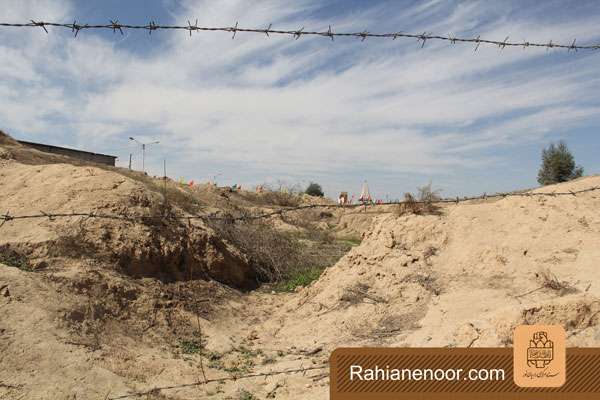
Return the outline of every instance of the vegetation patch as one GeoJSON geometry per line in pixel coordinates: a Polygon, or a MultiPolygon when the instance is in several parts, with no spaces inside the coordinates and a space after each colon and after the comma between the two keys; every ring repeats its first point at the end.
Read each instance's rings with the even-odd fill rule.
{"type": "Polygon", "coordinates": [[[197,340],[180,340],[179,343],[179,349],[180,347],[182,353],[185,354],[196,354],[200,353],[203,349],[203,344],[201,343],[197,340]]]}
{"type": "Polygon", "coordinates": [[[350,237],[341,237],[337,239],[338,242],[352,247],[355,247],[361,244],[362,240],[362,239],[358,237],[354,237],[348,236],[350,237]]]}
{"type": "Polygon", "coordinates": [[[32,267],[26,257],[21,255],[14,251],[6,248],[0,250],[0,263],[13,267],[17,268],[24,271],[31,271],[32,267]]]}
{"type": "Polygon", "coordinates": [[[239,392],[237,399],[240,400],[258,400],[258,398],[251,393],[243,389],[239,392]]]}
{"type": "Polygon", "coordinates": [[[307,286],[311,283],[319,278],[323,272],[324,268],[315,267],[305,270],[300,270],[291,275],[276,285],[275,288],[278,291],[293,292],[296,288],[300,287],[307,286]]]}

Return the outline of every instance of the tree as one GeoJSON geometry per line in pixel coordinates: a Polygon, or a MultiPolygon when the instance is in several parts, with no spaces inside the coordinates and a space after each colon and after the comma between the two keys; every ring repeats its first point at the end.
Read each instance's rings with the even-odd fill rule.
{"type": "Polygon", "coordinates": [[[568,181],[583,176],[583,168],[580,166],[576,166],[573,155],[568,148],[565,142],[561,141],[556,144],[552,143],[542,151],[542,165],[538,173],[538,182],[542,185],[548,185],[568,181]]]}
{"type": "Polygon", "coordinates": [[[306,187],[305,193],[311,196],[321,197],[325,196],[321,186],[318,183],[312,182],[306,187]]]}

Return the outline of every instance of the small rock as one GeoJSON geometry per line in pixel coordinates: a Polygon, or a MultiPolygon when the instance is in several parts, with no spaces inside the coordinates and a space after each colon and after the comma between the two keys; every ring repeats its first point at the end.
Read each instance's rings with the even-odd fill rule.
{"type": "Polygon", "coordinates": [[[41,261],[36,264],[34,269],[36,270],[40,270],[48,268],[48,263],[45,261],[41,261]]]}
{"type": "Polygon", "coordinates": [[[278,388],[284,386],[279,382],[272,382],[268,384],[267,384],[265,388],[265,390],[267,393],[267,398],[275,398],[275,395],[278,388]]]}
{"type": "Polygon", "coordinates": [[[323,347],[321,346],[319,346],[315,348],[310,350],[305,350],[303,353],[306,355],[314,355],[322,351],[323,349],[323,347]]]}
{"type": "Polygon", "coordinates": [[[412,258],[410,256],[406,255],[402,255],[399,257],[399,261],[400,265],[405,267],[408,266],[409,262],[411,262],[412,258]]]}

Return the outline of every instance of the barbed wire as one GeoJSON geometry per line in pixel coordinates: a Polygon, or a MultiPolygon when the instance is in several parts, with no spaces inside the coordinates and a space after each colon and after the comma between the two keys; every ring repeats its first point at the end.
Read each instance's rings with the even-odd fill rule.
{"type": "Polygon", "coordinates": [[[286,374],[296,374],[300,373],[305,374],[310,371],[326,369],[330,367],[326,365],[321,366],[305,367],[291,369],[258,373],[252,373],[244,375],[234,376],[228,376],[219,378],[205,379],[195,382],[184,384],[156,387],[149,390],[121,395],[114,397],[108,397],[109,400],[116,400],[128,398],[145,396],[155,394],[163,390],[179,389],[189,387],[193,387],[215,382],[232,381],[236,381],[241,379],[245,379],[262,377],[266,378],[272,376],[286,374]]]}
{"type": "Polygon", "coordinates": [[[382,33],[374,33],[369,31],[351,32],[335,32],[330,24],[327,31],[305,30],[304,26],[298,29],[290,30],[272,29],[273,24],[269,24],[266,28],[241,28],[238,21],[231,27],[219,27],[199,26],[197,18],[193,25],[188,19],[187,25],[161,25],[152,20],[147,24],[143,25],[125,24],[116,20],[109,20],[109,24],[97,24],[79,23],[75,20],[71,23],[61,23],[30,20],[24,23],[16,23],[0,22],[0,27],[15,28],[41,28],[45,33],[49,33],[47,27],[53,27],[69,29],[76,38],[81,30],[111,30],[124,36],[124,30],[145,30],[151,35],[153,31],[162,30],[180,30],[189,32],[190,37],[195,32],[226,32],[231,34],[234,40],[238,32],[263,34],[267,36],[274,35],[287,35],[297,40],[304,36],[318,36],[328,38],[332,41],[336,38],[357,38],[364,42],[367,38],[388,39],[417,39],[422,49],[429,40],[445,41],[452,44],[461,43],[475,44],[474,51],[477,51],[480,45],[492,45],[503,49],[507,47],[519,47],[526,48],[530,47],[565,49],[570,51],[585,50],[600,50],[600,43],[581,45],[577,44],[577,39],[573,39],[572,44],[556,43],[550,40],[546,43],[523,41],[510,41],[507,35],[503,41],[484,39],[479,35],[475,37],[460,37],[449,34],[445,36],[426,32],[420,33],[409,33],[402,31],[382,33]]]}
{"type": "Polygon", "coordinates": [[[581,194],[600,190],[600,186],[596,186],[576,191],[556,192],[511,192],[488,194],[478,196],[447,198],[427,200],[408,200],[391,202],[371,203],[362,203],[342,205],[334,204],[312,204],[289,207],[253,215],[238,215],[240,216],[214,214],[210,215],[176,215],[172,213],[164,215],[147,215],[109,214],[97,212],[66,212],[56,213],[41,211],[34,214],[13,215],[8,211],[4,214],[0,214],[0,228],[8,221],[48,218],[48,219],[80,217],[119,220],[135,223],[150,223],[158,221],[188,221],[191,226],[191,220],[218,221],[232,223],[264,219],[293,212],[311,209],[323,208],[350,209],[359,208],[389,206],[408,204],[458,204],[463,202],[513,197],[542,197],[575,196],[581,194]]]}

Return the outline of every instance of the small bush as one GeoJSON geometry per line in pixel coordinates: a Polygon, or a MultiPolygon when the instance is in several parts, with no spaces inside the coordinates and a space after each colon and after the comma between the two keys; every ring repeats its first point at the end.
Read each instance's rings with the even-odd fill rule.
{"type": "Polygon", "coordinates": [[[551,143],[548,148],[543,149],[542,154],[542,165],[538,173],[538,182],[542,185],[549,185],[567,181],[581,177],[583,174],[583,168],[580,166],[576,166],[573,155],[568,148],[565,142],[561,141],[557,144],[551,143]]]}
{"type": "Polygon", "coordinates": [[[422,215],[433,214],[439,214],[441,208],[435,203],[441,199],[440,190],[433,190],[431,182],[429,184],[422,187],[417,188],[418,193],[416,196],[410,193],[404,193],[404,201],[398,205],[397,211],[397,215],[412,214],[422,215]]]}
{"type": "Polygon", "coordinates": [[[302,255],[303,245],[299,240],[291,235],[277,231],[268,221],[258,220],[246,221],[242,223],[235,223],[225,220],[216,220],[211,223],[212,228],[216,230],[221,238],[237,247],[242,253],[246,255],[250,264],[256,272],[260,282],[279,282],[294,271],[302,268],[303,259],[302,255]]]}
{"type": "Polygon", "coordinates": [[[264,204],[285,207],[295,207],[300,204],[300,200],[299,196],[293,193],[286,192],[272,191],[268,191],[263,193],[260,197],[264,204]]]}
{"type": "Polygon", "coordinates": [[[262,193],[255,193],[244,191],[238,192],[238,195],[245,200],[250,202],[254,205],[276,206],[287,207],[295,207],[300,205],[301,199],[297,194],[289,192],[271,190],[264,188],[262,193]]]}
{"type": "Polygon", "coordinates": [[[321,186],[317,183],[313,182],[311,182],[307,187],[305,191],[306,194],[311,196],[320,197],[324,197],[324,193],[321,186]]]}

